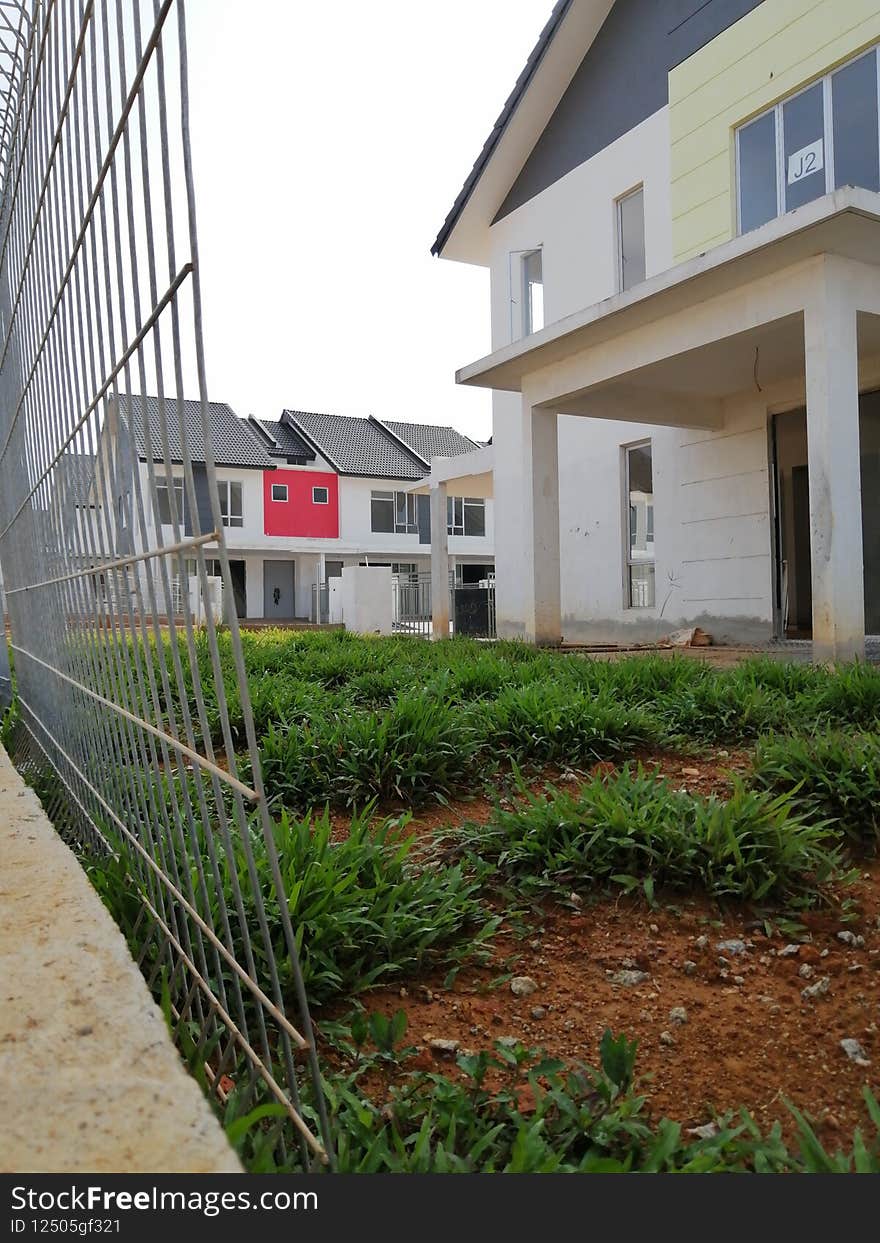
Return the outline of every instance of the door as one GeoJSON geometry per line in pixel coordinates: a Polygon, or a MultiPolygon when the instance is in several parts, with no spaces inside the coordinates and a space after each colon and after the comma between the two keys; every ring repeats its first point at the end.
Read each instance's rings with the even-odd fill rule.
{"type": "Polygon", "coordinates": [[[294,572],[295,568],[293,561],[265,560],[263,564],[264,568],[264,618],[272,620],[293,620],[295,616],[294,572]]]}
{"type": "Polygon", "coordinates": [[[231,560],[229,564],[235,610],[237,618],[245,618],[247,614],[246,593],[246,571],[245,562],[241,560],[231,560]]]}

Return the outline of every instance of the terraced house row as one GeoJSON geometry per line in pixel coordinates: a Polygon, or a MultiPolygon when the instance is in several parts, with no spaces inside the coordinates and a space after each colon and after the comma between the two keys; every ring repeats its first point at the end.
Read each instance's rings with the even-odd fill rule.
{"type": "MultiPolygon", "coordinates": [[[[276,422],[239,417],[226,403],[208,403],[213,449],[218,474],[219,506],[230,563],[233,599],[223,603],[241,618],[274,622],[326,620],[327,597],[318,593],[348,565],[388,566],[400,582],[416,583],[430,572],[430,510],[428,497],[411,491],[428,474],[432,460],[473,452],[479,445],[450,427],[286,410],[276,422]]],[[[109,400],[102,423],[97,470],[94,456],[67,454],[63,460],[66,495],[77,518],[71,529],[81,557],[89,559],[90,532],[99,523],[109,524],[112,542],[120,557],[157,545],[157,524],[164,547],[215,527],[205,468],[201,411],[198,402],[166,400],[162,419],[158,398],[132,394],[109,400]],[[193,466],[198,519],[195,524],[183,483],[181,423],[193,466]],[[151,495],[148,485],[152,473],[157,482],[158,508],[138,503],[151,495]],[[167,435],[172,481],[166,477],[163,435],[167,435]]],[[[447,503],[447,529],[453,583],[481,582],[494,574],[492,500],[450,493],[447,503]]],[[[196,573],[195,562],[177,566],[171,573],[170,600],[161,601],[164,611],[180,612],[180,596],[196,573]]],[[[95,590],[111,592],[119,576],[99,576],[95,590]]],[[[207,545],[208,572],[220,577],[207,545]]],[[[131,570],[122,589],[136,594],[131,570]]]]}
{"type": "Polygon", "coordinates": [[[433,245],[434,254],[490,270],[492,353],[460,369],[459,382],[492,389],[498,633],[539,642],[649,640],[675,626],[700,624],[722,642],[763,642],[811,637],[816,658],[838,660],[864,654],[866,635],[880,635],[880,4],[877,0],[560,0],[433,245]]]}

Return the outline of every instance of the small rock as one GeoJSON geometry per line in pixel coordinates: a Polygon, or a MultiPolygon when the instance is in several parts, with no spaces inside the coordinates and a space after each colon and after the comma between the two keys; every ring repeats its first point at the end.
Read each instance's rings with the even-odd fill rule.
{"type": "Polygon", "coordinates": [[[824,958],[828,957],[830,951],[826,948],[820,952],[820,958],[824,958]]]}
{"type": "Polygon", "coordinates": [[[426,1042],[431,1051],[440,1055],[451,1056],[456,1053],[459,1047],[459,1041],[454,1039],[431,1037],[426,1040],[426,1042]]]}
{"type": "Polygon", "coordinates": [[[854,948],[861,948],[865,945],[864,937],[855,934],[849,930],[843,930],[837,933],[837,939],[843,943],[849,945],[854,948]]]}
{"type": "Polygon", "coordinates": [[[692,976],[696,973],[697,965],[693,960],[686,960],[683,965],[684,973],[688,976],[692,976]]]}
{"type": "Polygon", "coordinates": [[[671,1009],[669,1013],[669,1018],[670,1022],[680,1025],[687,1024],[688,1020],[687,1012],[685,1006],[676,1006],[671,1009]]]}
{"type": "Polygon", "coordinates": [[[668,1047],[674,1046],[676,1042],[674,1037],[671,1032],[665,1030],[660,1033],[659,1039],[661,1044],[668,1047]]]}
{"type": "Polygon", "coordinates": [[[870,1065],[870,1061],[867,1057],[865,1050],[858,1040],[851,1038],[845,1038],[840,1041],[840,1046],[848,1058],[857,1065],[862,1067],[866,1067],[870,1065]]]}
{"type": "Polygon", "coordinates": [[[719,1128],[714,1121],[709,1123],[687,1129],[687,1134],[699,1139],[709,1140],[715,1137],[719,1132],[719,1128]]]}
{"type": "Polygon", "coordinates": [[[864,970],[863,964],[851,964],[847,969],[848,973],[856,973],[860,972],[864,970]]]}
{"type": "Polygon", "coordinates": [[[408,991],[406,987],[402,986],[399,990],[399,995],[402,999],[408,997],[408,991]]]}
{"type": "Polygon", "coordinates": [[[717,943],[716,948],[720,953],[735,956],[741,955],[747,953],[747,947],[745,942],[740,939],[729,939],[717,943]]]}
{"type": "Polygon", "coordinates": [[[510,980],[510,990],[513,995],[517,997],[526,997],[537,991],[538,986],[535,980],[527,976],[517,976],[510,980]]]}
{"type": "Polygon", "coordinates": [[[652,922],[649,926],[649,932],[655,935],[659,933],[659,926],[652,922]]]}
{"type": "Polygon", "coordinates": [[[507,1048],[515,1048],[520,1042],[518,1036],[509,1035],[497,1037],[496,1043],[501,1046],[507,1048]]]}
{"type": "Polygon", "coordinates": [[[814,969],[809,963],[805,962],[798,968],[798,975],[803,979],[808,980],[812,978],[814,974],[814,969]]]}
{"type": "Polygon", "coordinates": [[[804,999],[809,1000],[824,996],[830,991],[830,977],[825,976],[803,989],[801,995],[804,999]]]}
{"type": "Polygon", "coordinates": [[[740,975],[734,975],[732,978],[735,985],[741,986],[745,984],[745,978],[740,975]]]}
{"type": "Polygon", "coordinates": [[[701,771],[697,768],[691,767],[684,767],[680,770],[683,776],[694,777],[698,777],[701,775],[701,771]]]}
{"type": "Polygon", "coordinates": [[[653,1016],[647,1009],[641,1009],[639,1017],[641,1022],[652,1022],[653,1016]]]}
{"type": "Polygon", "coordinates": [[[530,1010],[531,1018],[535,1020],[542,1020],[546,1017],[547,1011],[545,1007],[537,1006],[530,1010]]]}
{"type": "Polygon", "coordinates": [[[621,985],[628,987],[633,987],[645,983],[650,980],[650,975],[646,972],[638,970],[621,970],[612,974],[610,978],[611,983],[621,985]]]}
{"type": "Polygon", "coordinates": [[[569,895],[569,902],[573,905],[580,908],[583,904],[583,900],[580,895],[572,891],[569,895]]]}
{"type": "Polygon", "coordinates": [[[695,940],[695,944],[696,948],[702,950],[708,947],[709,939],[707,935],[704,934],[699,936],[695,940]]]}
{"type": "Polygon", "coordinates": [[[782,958],[796,956],[799,954],[800,946],[794,943],[790,943],[778,952],[778,957],[782,958]]]}

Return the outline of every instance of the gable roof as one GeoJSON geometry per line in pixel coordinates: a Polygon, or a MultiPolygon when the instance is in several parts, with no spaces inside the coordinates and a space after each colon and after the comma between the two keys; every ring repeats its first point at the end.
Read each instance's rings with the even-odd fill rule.
{"type": "Polygon", "coordinates": [[[549,46],[574,0],[556,0],[552,12],[495,123],[449,212],[431,248],[431,254],[440,254],[509,124],[520,102],[527,90],[549,46]]]}
{"type": "Polygon", "coordinates": [[[316,454],[312,446],[284,419],[276,421],[251,418],[250,422],[260,436],[267,438],[267,448],[270,456],[288,459],[294,458],[301,459],[303,463],[315,460],[316,454]]]}
{"type": "Polygon", "coordinates": [[[376,419],[321,413],[285,410],[283,416],[340,474],[403,480],[421,479],[426,472],[426,464],[385,430],[376,419]]]}
{"type": "Polygon", "coordinates": [[[471,451],[479,446],[477,442],[448,426],[375,419],[386,429],[389,430],[423,461],[429,467],[432,458],[440,456],[447,457],[455,456],[471,451]]]}
{"type": "MultiPolygon", "coordinates": [[[[213,452],[217,465],[259,469],[274,468],[277,463],[270,457],[267,446],[244,419],[239,418],[226,403],[208,402],[213,452]]],[[[191,460],[204,463],[205,451],[200,402],[188,399],[179,404],[176,398],[166,397],[164,401],[165,418],[171,462],[182,463],[181,422],[191,460]]],[[[149,427],[154,462],[163,460],[159,399],[154,396],[119,394],[120,415],[128,422],[133,436],[136,453],[141,461],[147,461],[145,426],[149,427]]]]}

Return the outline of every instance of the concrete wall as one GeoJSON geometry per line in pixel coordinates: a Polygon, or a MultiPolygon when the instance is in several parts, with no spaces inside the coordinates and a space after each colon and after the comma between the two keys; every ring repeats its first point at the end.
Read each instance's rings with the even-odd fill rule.
{"type": "Polygon", "coordinates": [[[392,601],[391,570],[387,568],[357,567],[345,567],[342,574],[342,612],[346,629],[355,633],[391,635],[392,631],[392,601]]]}
{"type": "Polygon", "coordinates": [[[880,4],[875,0],[766,0],[760,5],[674,69],[669,76],[669,103],[671,142],[672,250],[677,261],[700,253],[734,236],[736,230],[734,136],[735,127],[880,39],[880,4]]]}

